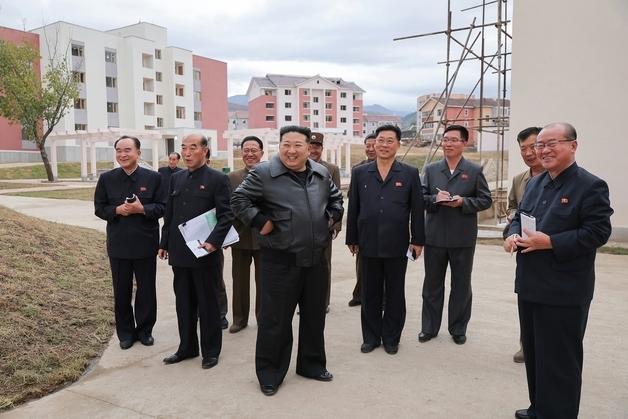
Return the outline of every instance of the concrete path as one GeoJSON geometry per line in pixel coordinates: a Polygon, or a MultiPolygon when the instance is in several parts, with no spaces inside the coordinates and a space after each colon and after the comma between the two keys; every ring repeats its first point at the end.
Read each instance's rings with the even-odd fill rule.
{"type": "MultiPolygon", "coordinates": [[[[294,363],[277,395],[269,398],[260,393],[254,370],[255,322],[238,334],[224,334],[222,355],[218,367],[202,371],[199,358],[168,366],[163,365],[162,358],[176,350],[178,339],[170,268],[164,263],[158,262],[158,321],[154,332],[156,343],[152,348],[137,344],[127,352],[119,349],[117,339],[113,338],[95,368],[76,383],[53,394],[3,414],[2,418],[61,417],[66,418],[108,418],[283,417],[339,417],[512,418],[515,409],[528,407],[524,367],[511,361],[518,346],[518,332],[515,295],[512,290],[515,261],[496,246],[477,246],[473,281],[474,304],[467,345],[457,346],[450,340],[445,326],[433,341],[421,345],[416,339],[420,320],[420,288],[423,276],[423,261],[409,264],[406,289],[408,314],[399,353],[392,357],[380,349],[368,354],[361,354],[360,309],[347,306],[354,283],[354,261],[339,237],[334,246],[332,303],[326,329],[328,367],[335,377],[332,383],[322,383],[295,376],[294,363]]],[[[598,255],[596,296],[591,308],[585,345],[585,362],[581,418],[628,418],[628,412],[628,311],[627,256],[598,255]]],[[[0,204],[36,217],[103,230],[105,223],[93,216],[93,206],[87,202],[0,196],[0,204]]],[[[230,254],[227,250],[225,272],[230,297],[230,254]]],[[[299,317],[294,317],[296,338],[299,317]]]]}

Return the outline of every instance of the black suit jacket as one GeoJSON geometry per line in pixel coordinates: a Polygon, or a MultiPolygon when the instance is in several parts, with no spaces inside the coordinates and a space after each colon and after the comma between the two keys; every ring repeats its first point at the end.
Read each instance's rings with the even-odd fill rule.
{"type": "Polygon", "coordinates": [[[445,159],[430,164],[426,167],[423,184],[423,191],[426,210],[426,245],[452,248],[459,247],[475,247],[478,232],[477,213],[490,207],[492,203],[491,194],[481,166],[462,158],[452,175],[445,159]],[[435,203],[437,192],[437,188],[448,191],[453,195],[463,196],[463,206],[455,208],[451,208],[435,203]]]}
{"type": "Polygon", "coordinates": [[[107,221],[107,251],[109,256],[113,258],[132,259],[146,258],[156,256],[159,242],[159,228],[158,219],[164,215],[166,192],[161,176],[156,172],[139,166],[130,176],[120,167],[103,173],[98,180],[94,195],[95,215],[107,221]],[[125,198],[136,194],[144,208],[145,214],[135,214],[127,216],[116,215],[116,207],[124,203],[125,198]]]}
{"type": "Polygon", "coordinates": [[[211,265],[221,264],[222,246],[225,237],[232,224],[233,216],[229,202],[231,192],[227,176],[204,165],[192,172],[185,170],[175,173],[171,178],[160,247],[168,251],[169,265],[180,267],[195,268],[211,265]],[[178,229],[178,225],[214,208],[216,208],[217,224],[211,234],[205,241],[214,245],[218,249],[205,257],[197,258],[187,246],[181,233],[178,229]]]}
{"type": "Polygon", "coordinates": [[[532,178],[528,183],[522,200],[510,228],[509,234],[521,234],[521,212],[536,217],[536,229],[550,236],[553,249],[517,254],[515,290],[523,300],[552,305],[582,305],[590,302],[593,296],[595,276],[594,265],[597,248],[605,244],[611,233],[610,215],[614,212],[610,206],[608,186],[605,182],[574,163],[553,180],[547,172],[532,178]]]}
{"type": "Polygon", "coordinates": [[[162,176],[162,182],[166,190],[168,189],[171,177],[173,174],[183,170],[183,169],[179,167],[174,167],[176,168],[172,169],[168,166],[166,166],[158,169],[158,173],[162,176]]]}
{"type": "Polygon", "coordinates": [[[421,245],[425,244],[423,205],[421,193],[421,184],[418,169],[395,160],[386,179],[382,180],[377,167],[377,163],[373,162],[354,167],[352,172],[347,221],[346,245],[358,244],[360,255],[367,257],[405,257],[409,244],[421,245]]]}

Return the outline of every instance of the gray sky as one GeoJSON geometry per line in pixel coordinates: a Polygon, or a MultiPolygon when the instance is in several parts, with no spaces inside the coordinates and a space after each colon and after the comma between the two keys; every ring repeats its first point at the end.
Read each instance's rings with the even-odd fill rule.
{"type": "MultiPolygon", "coordinates": [[[[270,73],[332,76],[355,82],[366,90],[365,103],[382,105],[394,110],[411,112],[415,110],[417,95],[443,90],[446,68],[436,63],[446,57],[445,35],[393,42],[393,37],[443,30],[446,26],[447,1],[443,0],[393,0],[387,1],[327,0],[308,2],[297,0],[246,0],[212,1],[180,0],[172,2],[157,2],[144,0],[99,2],[68,0],[0,0],[0,25],[20,29],[30,29],[60,20],[97,29],[104,30],[144,21],[167,27],[169,45],[190,49],[197,54],[228,62],[229,95],[244,94],[251,77],[270,73]]],[[[452,0],[453,27],[467,26],[478,12],[459,12],[466,7],[481,4],[481,0],[452,0]]],[[[479,66],[469,63],[464,66],[457,80],[456,92],[468,93],[479,77],[479,66]]],[[[496,48],[493,31],[487,33],[487,54],[496,48]]],[[[486,97],[496,97],[496,85],[488,82],[486,97]]],[[[487,6],[487,22],[496,17],[495,5],[487,6]]],[[[463,43],[468,32],[458,32],[456,36],[463,43]]],[[[452,57],[460,57],[460,48],[452,48],[452,57]]]]}

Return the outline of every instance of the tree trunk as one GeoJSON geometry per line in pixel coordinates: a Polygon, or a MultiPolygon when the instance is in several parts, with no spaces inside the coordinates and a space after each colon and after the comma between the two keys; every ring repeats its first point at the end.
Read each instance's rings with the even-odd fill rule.
{"type": "Polygon", "coordinates": [[[48,181],[52,182],[55,180],[53,174],[52,169],[47,153],[45,149],[45,142],[41,142],[37,141],[37,146],[40,152],[41,158],[45,168],[48,180],[48,181]]]}

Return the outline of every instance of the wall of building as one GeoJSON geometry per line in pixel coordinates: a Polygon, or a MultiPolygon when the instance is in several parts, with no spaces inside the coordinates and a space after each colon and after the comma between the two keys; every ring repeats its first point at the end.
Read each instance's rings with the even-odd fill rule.
{"type": "Polygon", "coordinates": [[[226,139],[223,138],[222,133],[228,129],[228,104],[227,81],[227,64],[223,62],[195,55],[193,57],[193,66],[201,72],[201,98],[202,128],[218,130],[218,146],[219,150],[226,150],[227,144],[226,139]]]}
{"type": "Polygon", "coordinates": [[[510,147],[509,178],[524,170],[515,139],[517,132],[531,125],[543,125],[555,121],[566,121],[572,123],[578,131],[577,163],[609,183],[612,205],[615,211],[612,220],[615,238],[628,240],[628,198],[624,166],[628,155],[628,143],[623,129],[617,126],[623,122],[626,98],[628,97],[628,55],[625,50],[628,37],[628,3],[623,0],[603,0],[587,3],[559,0],[549,2],[541,0],[514,1],[513,19],[512,72],[512,98],[509,143],[510,147]],[[590,111],[593,104],[599,107],[598,113],[590,111]]]}
{"type": "Polygon", "coordinates": [[[277,128],[277,114],[276,110],[277,106],[277,97],[269,95],[261,95],[250,101],[248,106],[249,114],[249,128],[277,128]],[[275,119],[272,121],[266,121],[266,116],[271,114],[275,119]],[[266,103],[273,103],[273,108],[267,108],[266,103]]]}

